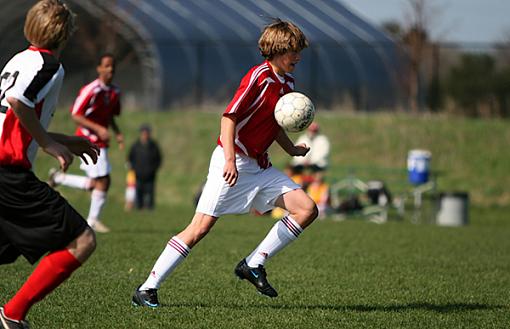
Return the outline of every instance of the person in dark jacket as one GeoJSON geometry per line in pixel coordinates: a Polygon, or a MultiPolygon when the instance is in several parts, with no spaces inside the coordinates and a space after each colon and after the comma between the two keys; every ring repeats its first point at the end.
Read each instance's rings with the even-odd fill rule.
{"type": "Polygon", "coordinates": [[[151,127],[144,123],[140,128],[140,134],[139,138],[131,147],[129,153],[128,160],[131,167],[135,172],[136,176],[136,209],[153,209],[155,201],[155,186],[156,174],[161,164],[162,159],[160,149],[156,141],[151,136],[151,127]]]}

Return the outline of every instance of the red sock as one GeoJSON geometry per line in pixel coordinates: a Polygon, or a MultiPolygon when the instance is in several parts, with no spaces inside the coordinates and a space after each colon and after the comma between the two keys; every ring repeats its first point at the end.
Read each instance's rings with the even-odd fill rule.
{"type": "Polygon", "coordinates": [[[66,248],[49,254],[43,258],[30,276],[21,288],[16,294],[8,303],[4,305],[4,312],[7,317],[14,320],[23,320],[31,306],[42,299],[51,292],[70,276],[72,272],[78,268],[81,264],[66,248]]]}

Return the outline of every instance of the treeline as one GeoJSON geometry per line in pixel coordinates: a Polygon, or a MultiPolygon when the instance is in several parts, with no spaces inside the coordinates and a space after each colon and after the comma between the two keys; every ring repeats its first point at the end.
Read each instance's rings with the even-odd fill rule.
{"type": "Polygon", "coordinates": [[[465,53],[460,55],[458,63],[448,68],[443,76],[431,79],[428,86],[425,100],[428,108],[433,111],[445,111],[475,117],[499,117],[506,118],[510,117],[510,65],[500,67],[495,57],[486,53],[465,53]]]}
{"type": "Polygon", "coordinates": [[[445,8],[438,5],[432,1],[424,0],[408,0],[404,2],[406,11],[406,18],[402,24],[397,21],[387,21],[380,26],[398,43],[401,50],[403,67],[400,76],[405,99],[404,106],[412,112],[431,111],[437,112],[446,111],[468,116],[483,117],[499,117],[506,118],[510,117],[510,30],[506,37],[498,44],[462,44],[444,43],[430,38],[431,27],[436,24],[445,8]]]}
{"type": "Polygon", "coordinates": [[[506,118],[510,117],[510,43],[497,45],[479,44],[474,48],[469,45],[447,44],[430,41],[426,32],[419,30],[415,28],[398,34],[392,33],[400,47],[402,56],[402,63],[401,81],[404,92],[406,108],[413,112],[429,111],[434,112],[446,112],[475,117],[497,117],[506,118]]]}

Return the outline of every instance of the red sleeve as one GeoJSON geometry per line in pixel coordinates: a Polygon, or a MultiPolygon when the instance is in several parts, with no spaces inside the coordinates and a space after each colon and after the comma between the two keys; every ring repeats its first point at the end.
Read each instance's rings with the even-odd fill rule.
{"type": "Polygon", "coordinates": [[[254,102],[259,93],[259,86],[258,79],[260,75],[251,70],[249,73],[244,76],[233,98],[225,110],[224,115],[229,114],[238,117],[247,111],[252,103],[254,102]]]}
{"type": "Polygon", "coordinates": [[[93,95],[93,91],[89,88],[83,87],[80,91],[72,107],[71,108],[71,114],[74,115],[84,115],[87,107],[93,95]]]}

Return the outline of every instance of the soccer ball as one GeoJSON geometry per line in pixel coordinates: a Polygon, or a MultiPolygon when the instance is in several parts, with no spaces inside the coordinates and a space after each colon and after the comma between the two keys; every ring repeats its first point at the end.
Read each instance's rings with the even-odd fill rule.
{"type": "Polygon", "coordinates": [[[315,107],[309,98],[304,94],[297,92],[292,92],[284,95],[279,99],[275,107],[274,115],[277,122],[286,132],[300,132],[307,128],[313,122],[315,111],[315,107]]]}

